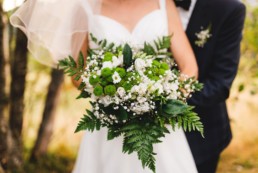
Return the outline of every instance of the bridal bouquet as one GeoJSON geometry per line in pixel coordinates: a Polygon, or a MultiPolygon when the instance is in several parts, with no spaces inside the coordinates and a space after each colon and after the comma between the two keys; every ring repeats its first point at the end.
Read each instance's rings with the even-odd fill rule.
{"type": "Polygon", "coordinates": [[[59,62],[59,67],[63,69],[71,76],[75,76],[76,80],[83,79],[78,89],[82,91],[78,98],[91,98],[92,109],[86,110],[86,114],[78,124],[76,132],[83,130],[94,131],[104,127],[108,128],[107,139],[111,140],[119,136],[123,135],[123,152],[129,154],[136,151],[142,163],[143,167],[148,167],[155,173],[155,154],[153,150],[153,144],[162,142],[161,138],[170,131],[168,129],[169,125],[173,129],[182,127],[186,131],[196,130],[203,134],[203,126],[197,114],[193,111],[193,107],[186,104],[186,100],[190,97],[193,92],[201,89],[202,85],[193,78],[189,78],[180,74],[176,64],[167,50],[170,46],[170,36],[161,38],[155,41],[155,46],[145,43],[143,47],[134,47],[127,44],[117,46],[104,40],[99,41],[92,34],[90,38],[94,41],[98,48],[89,50],[86,63],[82,54],[79,55],[78,65],[71,56],[59,62]]]}

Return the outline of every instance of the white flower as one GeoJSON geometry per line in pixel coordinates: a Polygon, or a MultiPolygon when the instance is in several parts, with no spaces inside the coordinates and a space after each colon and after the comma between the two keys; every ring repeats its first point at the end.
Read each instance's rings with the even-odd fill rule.
{"type": "Polygon", "coordinates": [[[148,59],[144,62],[146,62],[146,67],[151,67],[152,65],[153,60],[152,59],[148,59]]]}
{"type": "Polygon", "coordinates": [[[137,96],[137,100],[139,103],[143,103],[147,101],[147,98],[139,96],[138,98],[137,96]]]}
{"type": "Polygon", "coordinates": [[[130,110],[136,113],[137,114],[142,114],[150,111],[151,107],[150,109],[150,106],[148,102],[144,102],[143,104],[138,104],[130,107],[130,110]]]}
{"type": "Polygon", "coordinates": [[[119,87],[117,90],[118,95],[122,98],[124,97],[126,93],[124,88],[123,87],[119,87]]]}
{"type": "Polygon", "coordinates": [[[139,72],[140,70],[141,72],[143,68],[144,69],[146,66],[146,64],[144,60],[139,58],[135,60],[135,69],[139,72]]]}
{"type": "Polygon", "coordinates": [[[123,63],[123,56],[121,55],[118,57],[114,56],[112,57],[112,61],[113,67],[121,66],[123,63]]]}
{"type": "Polygon", "coordinates": [[[105,61],[102,66],[102,69],[107,68],[108,68],[112,69],[113,67],[113,66],[112,62],[108,61],[105,61]]]}
{"type": "Polygon", "coordinates": [[[140,83],[137,89],[139,89],[137,91],[139,95],[145,95],[147,91],[147,85],[146,84],[148,83],[140,83]]]}
{"type": "Polygon", "coordinates": [[[101,74],[101,70],[98,70],[97,73],[98,76],[102,75],[101,74]]]}
{"type": "Polygon", "coordinates": [[[170,95],[166,98],[171,99],[177,99],[178,97],[178,93],[177,92],[174,92],[170,93],[170,95]]]}
{"type": "MultiPolygon", "coordinates": [[[[91,99],[94,103],[97,99],[97,95],[96,97],[93,93],[91,96],[91,99]]],[[[93,92],[93,91],[92,90],[92,92],[93,92]]]]}
{"type": "Polygon", "coordinates": [[[114,72],[113,76],[112,74],[113,83],[115,84],[120,82],[121,80],[121,78],[117,72],[114,72]]]}
{"type": "Polygon", "coordinates": [[[104,97],[103,97],[100,99],[102,104],[106,107],[108,106],[113,102],[111,97],[110,96],[106,96],[104,97]]]}
{"type": "Polygon", "coordinates": [[[165,82],[164,84],[163,82],[163,87],[165,92],[167,93],[171,93],[171,84],[167,82],[165,82]]]}
{"type": "Polygon", "coordinates": [[[157,83],[154,83],[154,85],[152,85],[150,89],[152,93],[153,92],[158,91],[158,94],[162,94],[164,91],[163,87],[159,82],[155,82],[157,83]]]}
{"type": "Polygon", "coordinates": [[[120,98],[116,96],[115,95],[114,100],[115,104],[119,104],[120,102],[120,98]]]}
{"type": "Polygon", "coordinates": [[[209,25],[206,29],[202,29],[200,32],[195,34],[198,40],[195,41],[195,43],[198,47],[202,47],[203,48],[205,44],[212,35],[211,33],[210,35],[211,29],[211,25],[209,25]]]}
{"type": "Polygon", "coordinates": [[[171,83],[170,85],[170,89],[173,91],[177,91],[179,87],[178,84],[179,83],[171,83]]]}

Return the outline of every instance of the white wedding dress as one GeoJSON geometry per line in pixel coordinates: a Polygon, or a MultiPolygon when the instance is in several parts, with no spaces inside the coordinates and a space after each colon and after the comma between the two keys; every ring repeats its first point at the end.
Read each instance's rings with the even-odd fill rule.
{"type": "MultiPolygon", "coordinates": [[[[86,131],[82,140],[76,163],[74,168],[73,173],[153,173],[147,168],[143,169],[140,160],[138,160],[136,152],[130,155],[122,153],[122,136],[110,141],[107,141],[107,129],[101,129],[100,131],[96,131],[92,133],[86,131]]],[[[165,0],[160,0],[160,8],[144,16],[137,24],[132,31],[130,31],[120,23],[108,17],[100,15],[95,15],[89,29],[92,34],[100,40],[106,38],[109,42],[113,42],[117,44],[122,44],[126,42],[140,46],[144,44],[144,42],[152,42],[159,37],[168,35],[168,30],[165,0]]],[[[196,167],[184,133],[182,129],[177,129],[176,131],[172,131],[163,138],[161,143],[154,145],[154,152],[157,153],[156,158],[156,173],[197,173],[196,167]]],[[[89,42],[90,47],[95,47],[94,42],[89,42]]]]}

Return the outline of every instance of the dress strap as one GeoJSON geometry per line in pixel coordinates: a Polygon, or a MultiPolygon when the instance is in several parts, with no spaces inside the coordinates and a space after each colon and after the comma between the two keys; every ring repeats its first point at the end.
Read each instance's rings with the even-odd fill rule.
{"type": "Polygon", "coordinates": [[[165,12],[166,12],[166,0],[159,0],[160,9],[165,12]]]}

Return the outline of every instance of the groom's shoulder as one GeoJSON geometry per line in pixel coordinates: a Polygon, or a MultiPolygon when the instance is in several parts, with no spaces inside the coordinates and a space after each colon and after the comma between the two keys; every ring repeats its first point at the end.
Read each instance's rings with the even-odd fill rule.
{"type": "Polygon", "coordinates": [[[203,0],[207,2],[210,8],[208,9],[212,10],[210,12],[219,18],[227,16],[231,14],[239,14],[243,16],[244,16],[245,12],[245,5],[239,0],[203,0]]]}
{"type": "Polygon", "coordinates": [[[229,11],[237,9],[240,10],[242,9],[243,10],[245,9],[245,5],[239,0],[210,0],[206,1],[208,2],[210,6],[217,10],[221,12],[225,11],[229,11]]]}

